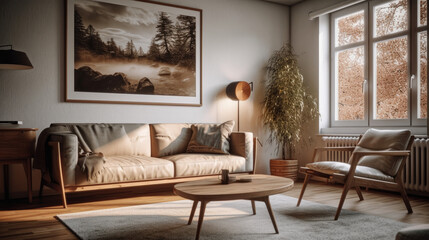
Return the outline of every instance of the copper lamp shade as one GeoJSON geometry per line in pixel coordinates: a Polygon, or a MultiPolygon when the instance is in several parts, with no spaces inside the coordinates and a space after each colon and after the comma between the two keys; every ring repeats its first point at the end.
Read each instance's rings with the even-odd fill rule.
{"type": "Polygon", "coordinates": [[[5,46],[0,46],[1,47],[10,47],[10,49],[6,50],[0,50],[0,69],[15,69],[19,70],[28,69],[32,69],[33,67],[27,56],[24,52],[16,51],[12,49],[12,45],[3,45],[5,46]]]}
{"type": "Polygon", "coordinates": [[[240,101],[242,101],[246,100],[250,97],[252,89],[253,84],[243,81],[236,81],[238,82],[233,82],[228,85],[226,89],[226,93],[229,98],[233,100],[237,101],[237,130],[240,131],[240,101]]]}
{"type": "Polygon", "coordinates": [[[250,97],[251,93],[251,87],[249,83],[244,81],[239,81],[237,82],[233,82],[228,85],[226,89],[226,93],[229,98],[233,100],[239,101],[243,101],[246,100],[250,97]]]}

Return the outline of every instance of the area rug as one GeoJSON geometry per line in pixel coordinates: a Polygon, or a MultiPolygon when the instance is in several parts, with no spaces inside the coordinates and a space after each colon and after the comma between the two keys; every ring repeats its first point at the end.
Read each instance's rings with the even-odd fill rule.
{"type": "MultiPolygon", "coordinates": [[[[280,233],[276,235],[264,202],[256,202],[256,215],[252,214],[250,201],[242,200],[235,201],[213,202],[208,203],[199,239],[262,239],[266,240],[273,239],[375,239],[394,239],[397,231],[410,225],[389,219],[347,210],[343,210],[338,221],[333,220],[337,208],[303,200],[300,207],[296,207],[297,199],[283,195],[270,196],[270,200],[280,233]]],[[[192,224],[187,226],[188,219],[193,201],[187,200],[141,205],[111,209],[91,211],[60,215],[56,217],[81,239],[195,239],[199,208],[197,208],[192,224]]]]}

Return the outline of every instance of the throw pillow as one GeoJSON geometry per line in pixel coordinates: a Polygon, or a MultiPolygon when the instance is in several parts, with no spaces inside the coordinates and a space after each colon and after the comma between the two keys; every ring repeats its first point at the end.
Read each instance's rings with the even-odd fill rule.
{"type": "Polygon", "coordinates": [[[232,131],[234,125],[234,121],[228,121],[221,124],[194,124],[191,126],[192,132],[192,136],[187,148],[187,153],[210,153],[225,154],[229,154],[229,137],[232,131]]]}

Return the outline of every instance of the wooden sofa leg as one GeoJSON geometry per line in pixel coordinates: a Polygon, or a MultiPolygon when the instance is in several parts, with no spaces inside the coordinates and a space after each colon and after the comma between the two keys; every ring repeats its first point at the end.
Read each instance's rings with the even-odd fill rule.
{"type": "Polygon", "coordinates": [[[63,207],[66,208],[67,208],[67,205],[65,191],[64,186],[65,185],[61,184],[61,191],[63,203],[63,207]]]}
{"type": "Polygon", "coordinates": [[[297,207],[299,207],[305,191],[306,189],[306,187],[311,177],[311,175],[307,174],[306,173],[305,177],[301,192],[297,203],[297,207]]]}
{"type": "Polygon", "coordinates": [[[60,145],[59,142],[49,142],[49,144],[52,148],[52,159],[57,162],[58,169],[60,179],[58,180],[60,181],[59,186],[60,184],[59,189],[61,193],[63,202],[63,207],[67,209],[67,205],[66,198],[64,184],[62,168],[61,161],[60,149],[60,145]]]}
{"type": "Polygon", "coordinates": [[[43,175],[40,183],[39,196],[40,199],[42,197],[43,189],[44,186],[43,175]]]}

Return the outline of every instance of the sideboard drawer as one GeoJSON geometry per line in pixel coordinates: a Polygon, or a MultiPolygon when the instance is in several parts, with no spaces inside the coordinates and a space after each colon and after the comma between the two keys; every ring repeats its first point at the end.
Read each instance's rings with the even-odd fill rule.
{"type": "Polygon", "coordinates": [[[29,158],[33,157],[35,149],[36,133],[36,129],[30,129],[32,128],[26,129],[23,128],[19,129],[0,129],[0,160],[7,160],[29,158]]]}

